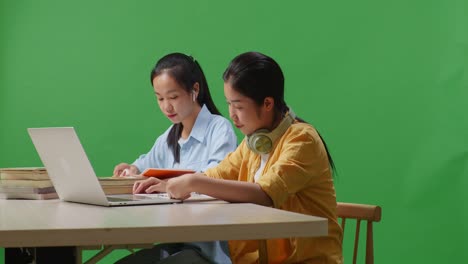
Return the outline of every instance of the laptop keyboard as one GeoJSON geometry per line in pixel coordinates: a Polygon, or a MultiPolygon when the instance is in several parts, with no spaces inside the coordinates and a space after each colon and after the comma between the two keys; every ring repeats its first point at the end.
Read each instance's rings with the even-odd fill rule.
{"type": "Polygon", "coordinates": [[[113,202],[126,201],[131,201],[134,199],[119,198],[111,197],[107,197],[107,199],[109,202],[113,202]]]}
{"type": "Polygon", "coordinates": [[[161,199],[170,199],[168,195],[165,193],[159,193],[161,194],[141,195],[134,195],[128,194],[130,195],[125,195],[107,196],[108,201],[110,202],[129,201],[139,201],[144,200],[161,199]]]}

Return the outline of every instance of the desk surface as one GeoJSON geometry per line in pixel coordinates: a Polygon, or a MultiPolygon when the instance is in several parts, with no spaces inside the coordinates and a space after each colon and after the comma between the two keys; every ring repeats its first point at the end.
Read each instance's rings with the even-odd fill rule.
{"type": "Polygon", "coordinates": [[[289,237],[320,236],[327,234],[327,219],[323,218],[299,214],[252,204],[189,203],[180,204],[131,206],[110,208],[90,205],[62,202],[55,200],[38,201],[34,200],[0,200],[0,247],[78,246],[84,246],[112,244],[130,244],[164,242],[180,242],[249,239],[285,238],[289,237]]]}

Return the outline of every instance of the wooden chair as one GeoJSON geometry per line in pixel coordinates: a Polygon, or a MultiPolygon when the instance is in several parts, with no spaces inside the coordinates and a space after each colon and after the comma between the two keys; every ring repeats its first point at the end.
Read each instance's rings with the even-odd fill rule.
{"type": "Polygon", "coordinates": [[[342,219],[341,226],[344,233],[345,227],[346,219],[356,219],[356,231],[354,245],[353,260],[353,264],[356,264],[358,248],[359,236],[361,219],[367,221],[366,251],[366,264],[374,264],[373,237],[373,222],[379,222],[381,219],[381,208],[380,206],[361,204],[345,203],[337,202],[337,216],[342,219]]]}

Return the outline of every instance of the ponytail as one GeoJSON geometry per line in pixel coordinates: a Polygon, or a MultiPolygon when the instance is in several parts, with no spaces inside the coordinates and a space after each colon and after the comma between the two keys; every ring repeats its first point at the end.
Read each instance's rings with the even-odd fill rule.
{"type": "Polygon", "coordinates": [[[206,105],[208,109],[212,114],[221,115],[222,115],[214,103],[211,96],[207,81],[206,80],[205,75],[198,61],[192,58],[193,60],[194,65],[195,69],[195,75],[198,76],[200,89],[199,94],[197,98],[197,102],[198,102],[200,106],[206,105]]]}

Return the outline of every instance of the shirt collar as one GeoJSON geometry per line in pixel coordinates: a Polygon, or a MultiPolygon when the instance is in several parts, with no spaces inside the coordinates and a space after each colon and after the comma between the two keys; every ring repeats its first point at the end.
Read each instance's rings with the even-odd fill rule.
{"type": "Polygon", "coordinates": [[[200,142],[203,142],[206,133],[205,132],[211,119],[213,118],[212,115],[206,106],[204,104],[198,115],[194,125],[189,136],[190,137],[192,137],[200,142]]]}

